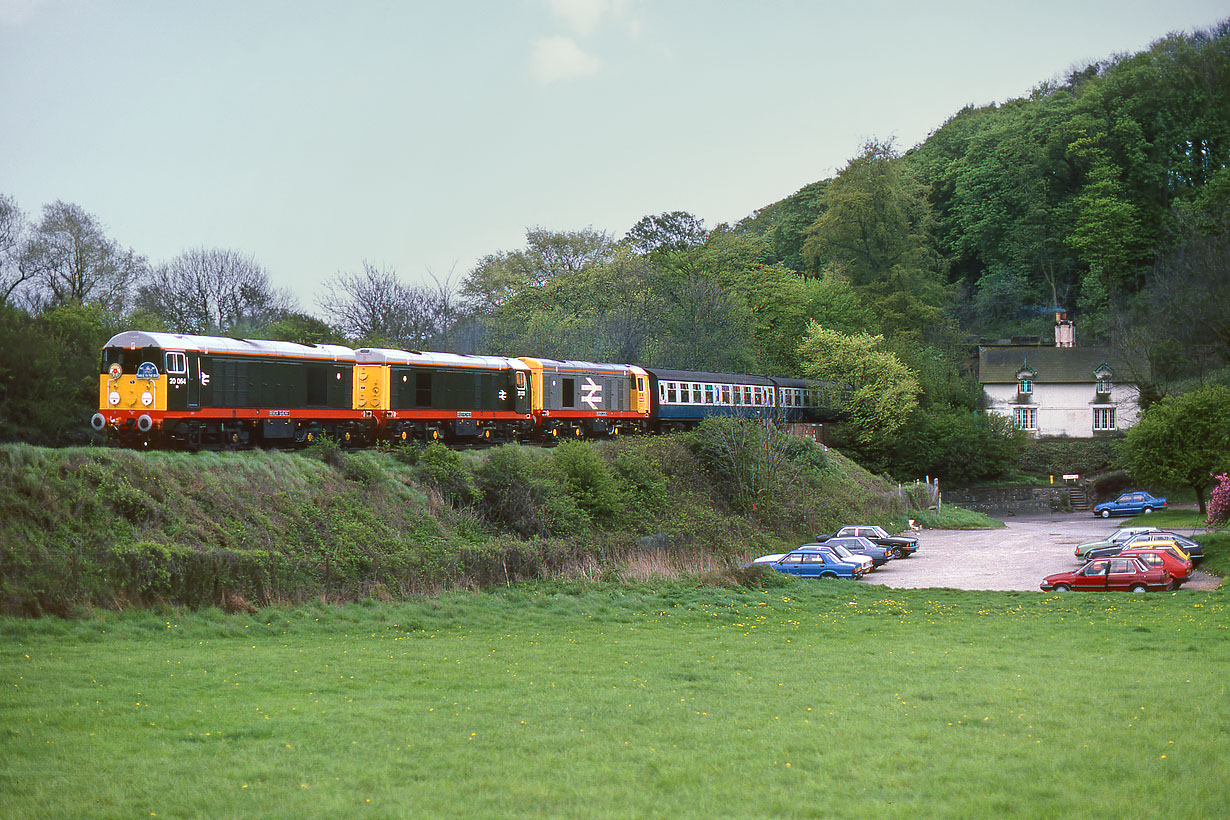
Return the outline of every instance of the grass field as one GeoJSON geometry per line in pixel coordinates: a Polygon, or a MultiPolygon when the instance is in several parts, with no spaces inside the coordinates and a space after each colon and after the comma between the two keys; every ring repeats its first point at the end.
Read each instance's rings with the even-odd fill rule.
{"type": "Polygon", "coordinates": [[[250,617],[216,612],[104,615],[82,621],[0,619],[0,818],[433,818],[456,817],[680,818],[837,817],[880,818],[1224,818],[1230,765],[1230,615],[1225,594],[1095,595],[892,590],[849,582],[789,584],[759,591],[690,587],[515,587],[481,594],[451,594],[410,603],[267,610],[250,617]]]}

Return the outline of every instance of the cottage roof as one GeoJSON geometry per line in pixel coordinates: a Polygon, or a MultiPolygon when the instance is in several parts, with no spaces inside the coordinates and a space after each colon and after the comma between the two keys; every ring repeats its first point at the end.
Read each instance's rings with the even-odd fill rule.
{"type": "Polygon", "coordinates": [[[1124,355],[1106,347],[1070,347],[1066,348],[1030,345],[979,346],[979,383],[985,384],[1016,383],[1018,372],[1026,368],[1036,373],[1034,380],[1039,383],[1092,383],[1096,381],[1095,372],[1103,365],[1110,366],[1113,380],[1122,383],[1133,382],[1151,377],[1147,359],[1141,354],[1124,355]]]}

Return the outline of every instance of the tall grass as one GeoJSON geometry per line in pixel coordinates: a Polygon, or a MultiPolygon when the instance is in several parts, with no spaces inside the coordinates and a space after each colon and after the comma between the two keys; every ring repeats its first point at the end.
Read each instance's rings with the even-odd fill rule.
{"type": "Polygon", "coordinates": [[[126,613],[80,621],[0,619],[0,816],[28,820],[69,817],[492,818],[515,817],[644,818],[849,817],[1030,818],[1222,817],[1230,755],[1228,613],[1224,594],[1067,595],[892,590],[849,582],[796,582],[760,592],[689,585],[591,584],[562,580],[432,597],[412,603],[301,607],[228,617],[215,610],[126,613]]]}

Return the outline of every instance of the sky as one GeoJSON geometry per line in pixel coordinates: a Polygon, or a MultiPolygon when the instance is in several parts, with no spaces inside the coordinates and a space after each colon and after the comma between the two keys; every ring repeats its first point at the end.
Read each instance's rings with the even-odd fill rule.
{"type": "Polygon", "coordinates": [[[917,145],[964,106],[1002,103],[1088,62],[1143,50],[1169,32],[1207,28],[1230,14],[1223,0],[1035,0],[1029,3],[989,3],[984,0],[745,0],[328,0],[0,0],[0,186],[35,222],[46,204],[72,201],[97,218],[111,238],[157,265],[193,248],[228,248],[253,256],[307,313],[322,314],[316,301],[326,280],[369,264],[394,269],[406,283],[458,282],[487,254],[524,247],[526,229],[599,230],[620,237],[643,216],[682,209],[711,227],[737,221],[842,168],[868,139],[893,139],[901,150],[917,145]]]}

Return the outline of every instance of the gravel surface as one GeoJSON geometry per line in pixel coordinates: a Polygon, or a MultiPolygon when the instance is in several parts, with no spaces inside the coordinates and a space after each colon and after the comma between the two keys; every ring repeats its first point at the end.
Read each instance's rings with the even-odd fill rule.
{"type": "MultiPolygon", "coordinates": [[[[1005,528],[989,530],[924,530],[919,532],[920,548],[911,558],[892,561],[863,578],[867,582],[898,588],[951,588],[975,590],[1005,590],[1040,591],[1039,584],[1044,576],[1080,567],[1080,561],[1073,555],[1077,544],[1108,536],[1121,526],[1122,519],[1101,520],[1088,514],[1072,514],[1008,517],[1005,528]]],[[[1197,569],[1192,579],[1183,585],[1184,590],[1212,590],[1218,587],[1220,579],[1197,569]]]]}

